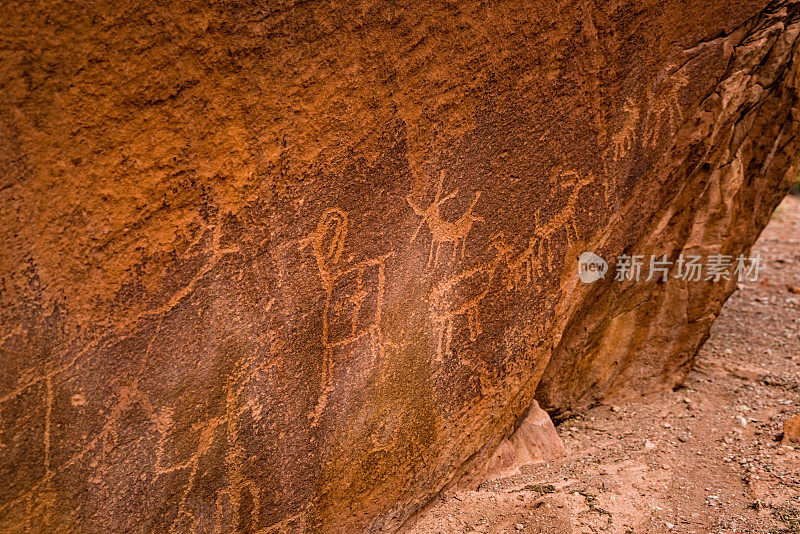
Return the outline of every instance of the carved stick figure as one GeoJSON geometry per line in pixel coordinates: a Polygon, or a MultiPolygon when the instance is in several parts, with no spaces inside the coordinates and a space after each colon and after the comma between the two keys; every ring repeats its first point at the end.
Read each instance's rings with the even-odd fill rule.
{"type": "Polygon", "coordinates": [[[373,355],[382,356],[382,335],[380,327],[385,283],[385,261],[394,253],[389,253],[343,266],[341,259],[349,224],[347,214],[339,208],[329,208],[323,213],[314,230],[305,238],[301,240],[301,250],[311,246],[314,255],[325,296],[323,314],[322,341],[324,348],[323,364],[320,385],[321,394],[313,416],[316,422],[327,402],[327,395],[332,390],[333,358],[335,349],[350,344],[368,335],[373,355]],[[350,328],[333,331],[331,327],[333,318],[350,323],[350,328]],[[372,310],[364,310],[364,304],[371,298],[374,303],[372,310]]]}

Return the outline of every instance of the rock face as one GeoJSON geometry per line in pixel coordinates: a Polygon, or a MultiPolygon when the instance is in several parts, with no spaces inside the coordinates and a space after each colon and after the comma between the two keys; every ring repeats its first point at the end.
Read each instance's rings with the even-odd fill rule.
{"type": "Polygon", "coordinates": [[[550,417],[534,399],[528,412],[514,428],[511,435],[500,443],[494,453],[494,457],[487,462],[484,470],[479,470],[474,474],[481,478],[500,478],[514,475],[519,473],[522,466],[540,465],[563,456],[564,452],[564,446],[550,417]]]}
{"type": "Polygon", "coordinates": [[[735,281],[613,281],[614,259],[622,254],[745,254],[798,170],[798,4],[785,0],[500,3],[270,3],[111,2],[91,4],[17,3],[4,6],[0,43],[1,346],[0,420],[0,530],[42,532],[347,532],[396,530],[438,492],[484,468],[535,399],[558,416],[608,398],[622,398],[679,383],[735,281]],[[577,257],[586,250],[611,261],[609,276],[589,284],[579,281],[577,257]]]}
{"type": "Polygon", "coordinates": [[[784,421],[783,424],[783,436],[782,440],[784,444],[800,443],[800,414],[784,421]]]}

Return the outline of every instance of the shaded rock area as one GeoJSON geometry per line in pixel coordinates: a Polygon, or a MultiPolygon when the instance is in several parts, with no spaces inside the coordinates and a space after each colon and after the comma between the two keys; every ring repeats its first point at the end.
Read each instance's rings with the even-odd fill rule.
{"type": "Polygon", "coordinates": [[[735,281],[579,282],[577,257],[586,250],[613,261],[622,254],[746,254],[798,171],[798,41],[800,6],[791,0],[684,1],[371,3],[123,2],[100,3],[7,3],[0,32],[0,243],[0,484],[0,530],[16,532],[348,532],[397,530],[442,491],[472,481],[525,424],[534,400],[560,420],[605,399],[625,399],[680,384],[735,281]]]}
{"type": "Polygon", "coordinates": [[[542,465],[521,467],[520,472],[442,495],[406,530],[410,534],[456,533],[463,534],[585,534],[608,533],[700,534],[713,533],[791,534],[800,530],[800,444],[781,441],[787,427],[800,416],[800,298],[787,289],[800,281],[800,197],[787,197],[752,251],[764,259],[759,281],[741,284],[724,307],[682,388],[652,394],[623,403],[599,405],[564,421],[556,427],[564,442],[565,454],[542,465]]]}
{"type": "Polygon", "coordinates": [[[494,453],[494,457],[487,462],[486,468],[487,472],[481,475],[483,479],[491,479],[510,475],[520,471],[523,467],[543,464],[561,457],[564,453],[563,443],[556,430],[549,415],[539,407],[537,402],[533,401],[528,413],[512,430],[512,434],[501,442],[494,453]]]}

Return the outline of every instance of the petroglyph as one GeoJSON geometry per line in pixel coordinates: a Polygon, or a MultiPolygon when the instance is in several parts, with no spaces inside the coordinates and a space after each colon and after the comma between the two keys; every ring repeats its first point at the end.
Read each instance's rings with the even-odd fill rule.
{"type": "Polygon", "coordinates": [[[524,249],[516,250],[508,244],[502,232],[495,234],[491,239],[485,254],[494,253],[492,260],[460,272],[436,284],[431,291],[429,297],[431,319],[437,336],[436,362],[442,362],[446,356],[453,356],[451,348],[455,321],[465,317],[470,340],[474,342],[483,331],[480,318],[480,308],[495,282],[502,281],[502,289],[509,291],[522,289],[541,277],[557,271],[560,258],[565,251],[554,242],[554,236],[562,230],[566,233],[567,247],[581,239],[576,219],[582,192],[587,188],[600,188],[607,203],[611,198],[610,185],[589,171],[583,175],[576,171],[555,169],[551,175],[551,195],[562,205],[554,214],[546,216],[537,211],[534,215],[534,229],[524,249]]]}
{"type": "Polygon", "coordinates": [[[480,197],[481,192],[476,192],[472,203],[461,215],[457,220],[453,221],[444,220],[441,213],[441,206],[458,195],[460,187],[443,197],[443,185],[445,174],[442,169],[439,175],[434,199],[426,208],[422,208],[409,194],[406,198],[416,215],[423,217],[410,239],[414,242],[423,226],[427,226],[431,236],[428,261],[426,266],[437,266],[441,246],[446,243],[450,244],[452,248],[450,263],[454,264],[457,260],[457,254],[460,245],[461,252],[460,257],[464,259],[466,240],[475,222],[484,222],[483,218],[474,215],[474,209],[480,197]]]}
{"type": "Polygon", "coordinates": [[[656,89],[648,88],[647,102],[649,111],[646,118],[644,138],[649,147],[654,147],[665,127],[669,135],[673,135],[678,129],[683,119],[683,112],[680,100],[681,93],[689,82],[687,75],[681,71],[667,78],[656,89]]]}
{"type": "Polygon", "coordinates": [[[299,512],[289,516],[279,522],[266,527],[257,531],[256,534],[292,534],[296,532],[306,532],[306,525],[305,521],[306,517],[306,512],[299,512]]]}
{"type": "Polygon", "coordinates": [[[446,355],[452,356],[451,345],[453,332],[454,320],[459,317],[466,316],[469,330],[470,340],[474,342],[482,331],[479,306],[482,300],[488,295],[497,270],[501,265],[504,258],[502,251],[496,250],[496,254],[492,261],[467,270],[437,284],[430,293],[430,308],[432,320],[437,337],[436,362],[441,363],[446,355]]]}
{"type": "MultiPolygon", "coordinates": [[[[534,214],[535,226],[533,243],[537,247],[536,254],[540,259],[544,257],[543,263],[552,271],[555,267],[556,255],[552,245],[552,238],[559,230],[564,229],[566,233],[567,244],[570,245],[581,239],[575,216],[579,208],[580,196],[584,188],[602,188],[604,200],[608,204],[611,200],[612,193],[608,183],[589,171],[583,176],[575,170],[570,170],[554,174],[554,178],[557,182],[555,198],[565,198],[563,205],[554,215],[545,221],[543,216],[538,212],[534,214]]],[[[535,251],[531,248],[529,252],[532,256],[535,251]]]]}
{"type": "Polygon", "coordinates": [[[612,135],[611,152],[612,159],[618,159],[627,155],[633,147],[636,132],[640,117],[640,113],[639,109],[631,98],[627,98],[623,106],[623,110],[625,118],[620,129],[612,135]]]}
{"type": "Polygon", "coordinates": [[[478,476],[496,441],[514,428],[532,395],[561,415],[612,395],[645,392],[678,380],[727,294],[722,286],[689,302],[699,321],[660,312],[685,305],[683,289],[641,284],[617,292],[578,284],[574,251],[595,250],[611,257],[636,247],[689,246],[701,229],[709,247],[732,252],[749,246],[773,208],[787,172],[797,166],[797,9],[762,2],[708,3],[695,6],[622,3],[603,10],[589,3],[524,6],[513,2],[477,10],[459,4],[453,17],[423,3],[403,5],[379,33],[325,32],[297,20],[335,20],[337,29],[374,26],[374,12],[299,2],[269,15],[250,5],[231,14],[155,5],[150,19],[187,19],[187,34],[169,42],[150,23],[122,9],[106,9],[107,25],[133,46],[113,55],[76,6],[59,9],[60,18],[77,22],[59,32],[33,23],[43,6],[20,2],[12,15],[15,68],[6,70],[3,112],[13,122],[0,137],[11,155],[2,160],[5,240],[0,342],[6,365],[0,387],[4,489],[0,502],[0,532],[94,532],[141,529],[165,532],[388,532],[405,527],[446,486],[478,476]],[[212,61],[236,90],[236,105],[195,67],[212,61]],[[641,323],[624,363],[610,345],[631,323],[641,323]],[[219,47],[195,46],[208,18],[220,21],[212,36],[219,47]],[[263,36],[253,49],[236,22],[263,36]],[[88,56],[112,60],[75,70],[88,56]],[[270,70],[254,81],[249,65],[270,70]],[[30,62],[55,45],[60,54],[30,62]],[[53,99],[67,82],[75,89],[53,99]]]}
{"type": "Polygon", "coordinates": [[[509,291],[523,288],[532,282],[536,276],[543,274],[543,270],[539,264],[542,238],[530,237],[528,246],[518,254],[506,242],[502,233],[497,233],[491,240],[489,248],[495,251],[492,259],[473,268],[463,271],[436,284],[430,293],[429,298],[431,318],[437,340],[435,360],[439,364],[447,357],[452,357],[452,342],[455,320],[465,317],[470,341],[474,342],[483,331],[480,314],[480,306],[490,292],[493,285],[498,285],[499,289],[509,291]]]}
{"type": "MultiPolygon", "coordinates": [[[[103,352],[96,350],[103,340],[101,336],[91,340],[71,358],[59,366],[40,373],[21,371],[15,388],[0,397],[0,404],[11,401],[35,386],[42,384],[44,411],[43,459],[44,475],[15,499],[0,505],[0,514],[21,504],[30,509],[44,495],[56,495],[50,488],[55,477],[80,462],[99,445],[104,453],[114,450],[119,440],[119,427],[123,414],[128,410],[137,407],[142,410],[160,437],[155,443],[154,466],[156,479],[165,473],[189,467],[207,452],[202,433],[197,452],[187,464],[163,468],[164,444],[169,437],[166,432],[170,428],[162,423],[164,412],[156,413],[147,393],[139,388],[139,381],[148,364],[152,346],[161,330],[161,326],[167,313],[193,294],[197,285],[225,256],[240,251],[238,246],[220,247],[220,232],[217,225],[211,224],[201,230],[186,249],[194,252],[207,240],[206,250],[210,252],[204,263],[187,283],[178,288],[163,305],[132,317],[116,325],[116,332],[133,331],[139,323],[157,318],[158,324],[144,352],[138,369],[132,379],[118,389],[116,403],[109,411],[107,417],[99,431],[76,452],[56,465],[53,462],[51,429],[55,395],[54,386],[57,379],[76,367],[80,361],[88,362],[103,352]]],[[[97,466],[93,479],[104,476],[109,466],[97,466]]],[[[79,395],[71,398],[72,405],[82,405],[86,399],[79,395]]],[[[46,524],[51,510],[49,506],[45,518],[46,524]]],[[[207,423],[216,428],[216,419],[207,423]]]]}
{"type": "Polygon", "coordinates": [[[519,253],[515,253],[505,242],[503,234],[498,234],[493,241],[493,245],[497,250],[502,251],[508,270],[508,275],[506,278],[506,290],[510,291],[525,287],[533,281],[538,276],[542,275],[543,271],[539,262],[541,255],[540,244],[541,246],[541,238],[537,237],[529,237],[527,247],[519,253]]]}
{"type": "MultiPolygon", "coordinates": [[[[238,524],[249,524],[252,528],[260,523],[261,487],[246,475],[244,470],[245,452],[240,442],[240,415],[247,410],[252,411],[252,407],[243,394],[252,377],[250,370],[254,362],[247,358],[241,358],[233,371],[227,378],[225,389],[225,401],[223,414],[192,426],[192,431],[199,431],[196,447],[190,457],[182,462],[162,469],[163,443],[159,442],[156,457],[156,477],[179,470],[189,469],[188,480],[181,495],[176,516],[170,527],[170,532],[181,532],[188,529],[187,523],[194,526],[197,522],[197,518],[188,508],[189,495],[198,483],[200,462],[212,449],[213,445],[225,449],[224,463],[227,482],[225,487],[218,491],[214,503],[216,532],[223,532],[229,530],[230,526],[225,526],[233,519],[238,524]],[[252,500],[252,508],[248,516],[244,517],[242,502],[242,497],[245,491],[249,493],[252,500]],[[231,507],[231,516],[226,520],[223,510],[223,497],[226,497],[231,507]]],[[[171,409],[154,417],[151,406],[147,411],[164,438],[170,425],[171,409]]]]}
{"type": "Polygon", "coordinates": [[[335,349],[345,347],[368,335],[373,358],[381,359],[383,352],[381,325],[381,316],[386,282],[385,275],[385,261],[395,253],[388,253],[347,265],[343,265],[341,260],[349,225],[347,213],[338,208],[329,208],[322,215],[315,229],[301,241],[301,250],[311,246],[316,261],[321,282],[325,295],[322,331],[321,335],[324,352],[320,385],[320,396],[316,407],[310,418],[317,422],[327,402],[327,397],[332,388],[332,380],[335,349]]]}
{"type": "Polygon", "coordinates": [[[622,108],[624,116],[620,129],[611,136],[611,142],[607,153],[614,162],[628,155],[633,148],[636,141],[636,133],[643,130],[642,140],[643,144],[651,148],[655,147],[659,137],[665,130],[671,136],[677,131],[683,119],[683,111],[680,100],[682,92],[689,83],[688,75],[679,71],[669,76],[664,77],[653,86],[648,87],[643,97],[645,113],[642,113],[632,97],[627,98],[622,108]]]}

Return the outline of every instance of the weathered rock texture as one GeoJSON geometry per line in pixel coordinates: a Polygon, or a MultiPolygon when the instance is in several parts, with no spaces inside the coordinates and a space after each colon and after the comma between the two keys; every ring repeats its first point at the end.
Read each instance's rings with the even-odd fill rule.
{"type": "Polygon", "coordinates": [[[789,419],[788,419],[783,422],[783,432],[782,443],[787,444],[796,443],[800,442],[800,416],[795,416],[789,419]]]}
{"type": "Polygon", "coordinates": [[[512,430],[512,434],[501,442],[494,452],[493,458],[488,461],[483,469],[478,470],[476,474],[478,478],[501,478],[515,475],[519,473],[521,467],[540,465],[564,456],[564,446],[550,417],[534,400],[528,412],[512,430]]]}
{"type": "Polygon", "coordinates": [[[396,529],[436,493],[485,465],[535,398],[559,415],[611,396],[623,397],[678,383],[734,283],[579,283],[575,258],[586,249],[609,259],[626,253],[746,252],[797,170],[798,4],[760,0],[477,2],[121,2],[47,2],[4,2],[0,35],[0,167],[1,223],[0,530],[42,532],[349,532],[396,529]]]}

